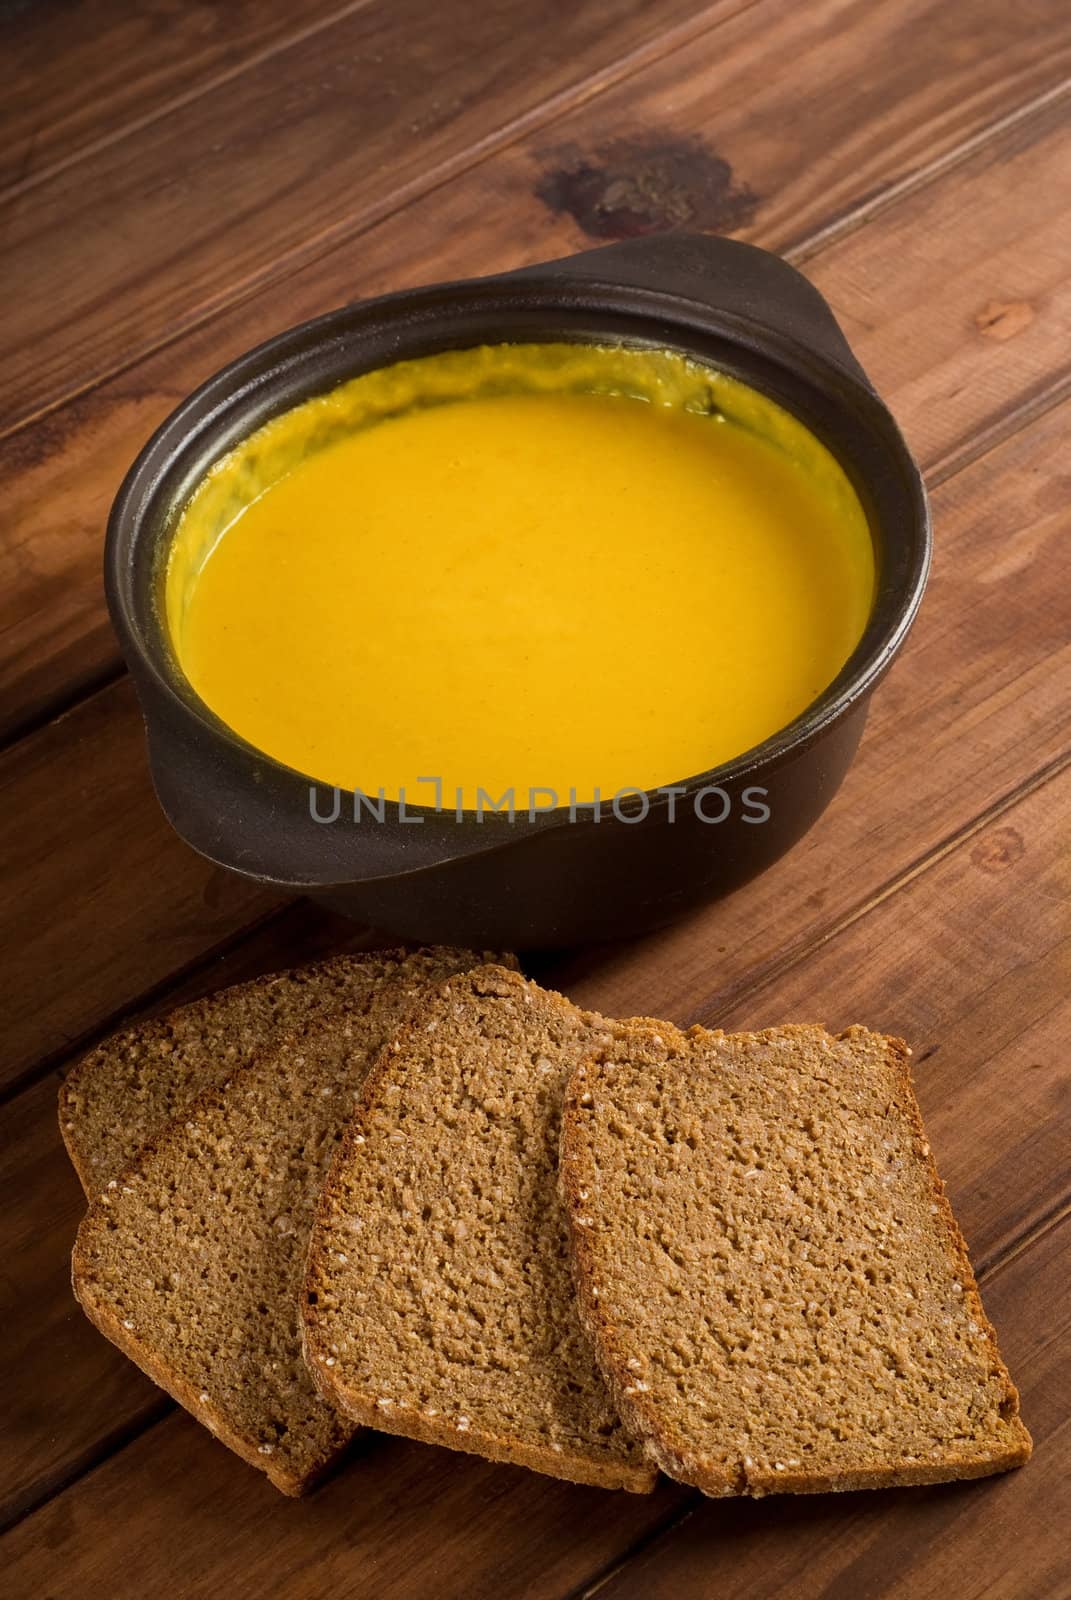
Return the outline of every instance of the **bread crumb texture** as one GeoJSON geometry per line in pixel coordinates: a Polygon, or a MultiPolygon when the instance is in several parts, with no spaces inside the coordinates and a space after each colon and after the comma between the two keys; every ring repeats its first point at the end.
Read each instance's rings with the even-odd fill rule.
{"type": "MultiPolygon", "coordinates": [[[[357,959],[329,974],[335,1008],[314,1006],[301,1029],[236,1068],[222,1085],[195,1098],[118,1178],[110,1178],[79,1229],[73,1264],[74,1291],[91,1319],[150,1375],[234,1450],[262,1470],[286,1493],[300,1493],[328,1465],[354,1429],[316,1390],[302,1360],[299,1317],[308,1234],[325,1174],[374,1057],[430,984],[478,959],[463,951],[427,950],[414,955],[357,959]]],[[[198,1050],[210,1055],[212,1039],[241,1040],[222,1024],[200,1032],[198,1050]]],[[[149,1080],[152,1058],[144,1056],[134,1075],[149,1080]]]]}
{"type": "Polygon", "coordinates": [[[712,1495],[849,1489],[981,1476],[1019,1465],[1030,1455],[1030,1440],[926,1140],[903,1043],[856,1027],[834,1038],[820,1027],[796,1026],[738,1035],[626,1025],[572,1076],[565,1105],[561,1175],[582,1316],[623,1414],[665,1472],[712,1495]]]}
{"type": "Polygon", "coordinates": [[[497,966],[450,979],[426,1004],[380,1060],[326,1186],[310,1248],[305,1314],[307,1359],[322,1390],[353,1417],[377,1427],[596,1485],[648,1490],[656,1479],[654,1468],[623,1428],[578,1319],[556,1177],[561,1104],[566,1075],[608,1035],[607,1023],[497,966]]]}

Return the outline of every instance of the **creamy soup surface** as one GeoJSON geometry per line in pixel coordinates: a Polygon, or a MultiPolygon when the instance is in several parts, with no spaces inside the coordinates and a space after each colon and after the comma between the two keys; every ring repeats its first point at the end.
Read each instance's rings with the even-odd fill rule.
{"type": "Polygon", "coordinates": [[[448,806],[496,804],[505,792],[552,791],[559,804],[674,784],[744,752],[789,723],[835,678],[861,637],[874,599],[874,557],[865,515],[844,473],[820,443],[790,414],[739,382],[674,354],[607,346],[493,346],[410,362],[357,379],[272,421],[215,467],[186,509],[172,545],[163,589],[170,635],[181,667],[208,707],[251,744],[319,782],[429,804],[437,778],[448,806]]]}

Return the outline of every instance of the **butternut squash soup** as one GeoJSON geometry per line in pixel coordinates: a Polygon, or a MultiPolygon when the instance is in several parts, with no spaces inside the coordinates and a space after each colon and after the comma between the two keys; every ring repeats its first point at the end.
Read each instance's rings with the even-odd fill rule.
{"type": "Polygon", "coordinates": [[[861,638],[873,602],[875,560],[865,514],[839,463],[791,414],[737,380],[676,354],[635,348],[548,344],[488,346],[413,360],[357,378],[274,419],[217,464],[188,503],[172,542],[163,588],[168,630],[180,666],[205,704],[254,747],[323,783],[428,804],[437,778],[448,806],[534,790],[552,791],[561,804],[673,784],[745,752],[793,720],[832,681],[861,638]]]}

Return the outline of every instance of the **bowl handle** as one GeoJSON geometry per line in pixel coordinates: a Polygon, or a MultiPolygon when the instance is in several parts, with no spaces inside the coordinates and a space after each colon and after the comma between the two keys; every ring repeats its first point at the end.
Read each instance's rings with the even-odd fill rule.
{"type": "Polygon", "coordinates": [[[667,292],[730,316],[746,334],[747,326],[756,324],[796,346],[825,358],[874,395],[874,389],[854,356],[829,304],[806,277],[781,257],[747,242],[718,236],[690,233],[670,233],[625,241],[504,275],[515,279],[582,276],[601,283],[667,292]]]}
{"type": "Polygon", "coordinates": [[[448,802],[437,812],[426,795],[407,807],[375,799],[357,804],[352,793],[315,782],[275,763],[237,739],[205,741],[202,726],[179,697],[161,693],[160,686],[138,671],[134,677],[146,726],[150,775],[160,805],[177,833],[203,857],[263,884],[290,893],[313,893],[323,885],[346,885],[439,867],[450,861],[505,848],[525,837],[562,825],[562,813],[538,810],[532,818],[522,811],[515,820],[489,811],[481,823],[459,824],[448,802]]]}

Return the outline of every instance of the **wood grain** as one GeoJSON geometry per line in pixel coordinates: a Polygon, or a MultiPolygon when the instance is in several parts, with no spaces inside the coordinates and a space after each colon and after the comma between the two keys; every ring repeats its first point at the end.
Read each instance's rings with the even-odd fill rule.
{"type": "Polygon", "coordinates": [[[0,1341],[6,1366],[4,1450],[0,1456],[0,1528],[87,1467],[113,1444],[121,1442],[131,1426],[142,1427],[169,1408],[167,1398],[93,1331],[74,1300],[70,1285],[69,1259],[74,1233],[86,1207],[83,1193],[58,1140],[56,1102],[59,1078],[51,1075],[0,1110],[0,1178],[5,1193],[17,1202],[5,1206],[0,1230],[5,1266],[0,1277],[0,1341]]]}
{"type": "Polygon", "coordinates": [[[3,106],[3,141],[0,150],[0,201],[86,151],[166,113],[181,98],[210,92],[256,57],[284,48],[292,39],[320,26],[364,0],[305,0],[300,9],[266,7],[254,0],[156,0],[152,6],[131,6],[120,0],[86,0],[63,8],[62,45],[57,49],[56,5],[6,6],[0,20],[0,99],[3,106]]]}
{"type": "MultiPolygon", "coordinates": [[[[1071,996],[1063,979],[1071,968],[1068,884],[1057,847],[1071,795],[1071,776],[1040,787],[876,908],[717,1021],[738,1028],[820,1017],[836,1028],[856,1020],[905,1035],[915,1048],[918,1091],[933,1148],[977,1264],[984,1269],[1010,1252],[1071,1189],[1063,1163],[1071,1072],[1063,1042],[1071,1022],[1071,996]]],[[[21,1198],[11,1237],[0,1234],[0,1259],[20,1262],[0,1310],[0,1351],[9,1370],[21,1372],[23,1398],[13,1420],[8,1458],[0,1466],[0,1506],[34,1504],[120,1435],[150,1423],[160,1410],[158,1397],[77,1313],[70,1295],[67,1259],[82,1202],[60,1142],[54,1111],[55,1077],[50,1077],[0,1115],[0,1146],[12,1151],[13,1187],[21,1198]],[[26,1250],[24,1233],[32,1225],[33,1249],[26,1250]]],[[[260,1486],[247,1485],[248,1472],[234,1460],[225,1492],[240,1505],[257,1504],[260,1486]]],[[[591,1004],[607,1006],[596,975],[588,985],[591,1004]]]]}
{"type": "Polygon", "coordinates": [[[693,1501],[686,1521],[636,1555],[614,1578],[577,1598],[611,1600],[740,1600],[791,1595],[793,1600],[941,1600],[952,1594],[987,1600],[1033,1600],[1067,1594],[1066,1555],[1062,1533],[1071,1515],[1071,1437],[1066,1398],[1071,1389],[1071,1308],[1065,1286],[1071,1281],[1071,1218],[1066,1218],[994,1274],[985,1285],[986,1307],[1000,1331],[1003,1350],[1021,1392],[1023,1414],[1036,1441],[1033,1461],[1016,1473],[974,1484],[746,1503],[693,1501]]]}
{"type": "MultiPolygon", "coordinates": [[[[175,1415],[155,1427],[29,1519],[4,1542],[14,1577],[32,1586],[64,1579],[63,1596],[93,1596],[99,1583],[117,1596],[138,1595],[161,1566],[184,1595],[210,1594],[213,1584],[247,1584],[260,1595],[316,1595],[330,1582],[333,1592],[362,1595],[372,1583],[383,1596],[433,1596],[444,1572],[465,1596],[560,1596],[628,1550],[686,1499],[666,1484],[652,1502],[586,1491],[397,1441],[371,1440],[332,1484],[308,1504],[282,1509],[265,1486],[186,1418],[175,1415]]],[[[738,1573],[727,1593],[772,1593],[805,1561],[842,1562],[855,1542],[883,1541],[874,1568],[902,1574],[905,1556],[893,1561],[892,1528],[909,1544],[912,1580],[934,1588],[892,1588],[893,1595],[935,1594],[948,1569],[928,1573],[931,1523],[940,1549],[954,1527],[966,1550],[977,1547],[984,1521],[1012,1490],[995,1483],[870,1497],[808,1499],[805,1505],[702,1505],[685,1528],[702,1542],[679,1563],[672,1540],[656,1544],[653,1573],[642,1560],[633,1583],[608,1593],[706,1595],[702,1582],[728,1579],[727,1530],[747,1533],[747,1589],[738,1573]]],[[[998,1323],[1038,1448],[1026,1494],[1014,1511],[1040,1532],[1058,1513],[1066,1479],[1065,1356],[1067,1306],[1059,1291],[1068,1261],[1050,1263],[1035,1246],[985,1285],[987,1306],[998,1323]]],[[[993,1592],[1027,1597],[1058,1591],[1030,1586],[1040,1571],[1020,1586],[993,1592]]],[[[801,1598],[829,1592],[817,1586],[798,1591],[801,1598]]],[[[1038,1554],[1051,1564],[1051,1543],[1038,1554]]]]}
{"type": "Polygon", "coordinates": [[[605,0],[597,7],[552,0],[536,8],[517,0],[456,0],[448,7],[429,7],[424,0],[370,0],[233,77],[218,93],[197,97],[22,192],[2,216],[8,269],[20,289],[20,312],[0,341],[0,356],[9,376],[0,410],[0,428],[11,425],[133,359],[290,263],[321,253],[331,240],[434,185],[489,140],[497,140],[558,98],[620,69],[634,51],[690,17],[713,22],[747,0],[605,0]]]}
{"type": "MultiPolygon", "coordinates": [[[[63,704],[116,668],[119,655],[104,613],[99,576],[101,540],[110,499],[141,442],[187,391],[226,360],[286,325],[344,300],[430,280],[506,268],[595,243],[568,212],[554,212],[540,196],[571,148],[593,162],[608,193],[619,173],[613,157],[597,154],[643,132],[670,207],[694,225],[693,212],[725,193],[722,160],[758,201],[741,233],[775,247],[844,224],[849,194],[869,212],[916,174],[1006,113],[1037,83],[1019,55],[1039,45],[999,0],[965,9],[912,0],[902,37],[889,38],[889,7],[848,7],[834,48],[826,32],[826,8],[797,7],[774,29],[762,5],[717,28],[718,52],[704,35],[567,116],[477,165],[436,192],[434,204],[415,203],[310,265],[0,443],[0,677],[8,686],[0,704],[0,735],[63,704]],[[860,60],[898,63],[895,94],[882,103],[879,138],[864,117],[854,138],[839,145],[843,101],[859,106],[860,60]],[[788,94],[807,102],[807,119],[786,124],[780,112],[788,94]],[[685,129],[707,154],[672,166],[685,129]],[[785,47],[782,27],[804,30],[785,47]]],[[[1068,248],[1060,214],[1048,198],[1060,189],[1066,157],[1060,105],[980,149],[974,158],[807,266],[847,319],[860,350],[930,465],[1056,380],[1065,366],[1068,248]],[[998,297],[1034,307],[1029,323],[1004,339],[976,322],[998,297]],[[924,387],[929,350],[941,382],[924,387]],[[887,335],[880,309],[887,296],[894,327],[887,335]]]]}
{"type": "Polygon", "coordinates": [[[875,228],[864,228],[807,266],[817,285],[827,294],[852,345],[866,353],[869,374],[881,393],[891,395],[914,452],[938,478],[963,462],[965,440],[991,440],[1001,417],[1012,419],[1047,393],[1066,385],[1071,369],[1053,353],[1071,349],[1071,241],[1048,197],[1059,189],[1068,158],[1071,100],[1051,103],[1033,129],[1021,124],[950,176],[943,190],[946,206],[942,226],[935,227],[928,191],[919,192],[888,211],[875,228]]]}
{"type": "MultiPolygon", "coordinates": [[[[938,535],[931,594],[904,657],[876,696],[863,748],[841,794],[808,839],[756,883],[656,937],[547,964],[550,980],[619,1014],[647,1012],[686,1021],[728,1002],[735,990],[814,938],[1066,748],[1068,655],[1060,599],[1050,577],[1064,506],[1059,446],[1068,418],[1057,410],[941,488],[935,500],[938,535]],[[1031,716],[1022,715],[1022,695],[1031,696],[1031,716]]],[[[173,836],[156,803],[145,770],[141,728],[126,681],[105,690],[0,760],[7,800],[0,828],[0,860],[7,861],[15,896],[0,913],[0,938],[9,946],[3,1081],[10,1082],[70,1045],[187,964],[198,961],[270,911],[273,902],[201,861],[173,836]]],[[[305,912],[291,934],[285,922],[274,931],[281,964],[302,958],[311,923],[305,912]]]]}
{"type": "Polygon", "coordinates": [[[711,1594],[810,1600],[1046,1600],[1065,1591],[1071,1447],[1067,1422],[1071,1197],[1067,1167],[1070,884],[1067,868],[1069,651],[1059,541],[1066,528],[1071,253],[1058,197],[1066,186],[1071,18],[1059,0],[787,4],[785,0],[611,0],[599,6],[308,0],[306,5],[20,0],[0,9],[0,68],[20,74],[0,116],[0,227],[16,289],[2,351],[0,484],[0,738],[95,692],[0,759],[0,944],[4,958],[0,1130],[0,1351],[7,1380],[0,1520],[28,1513],[1,1544],[11,1593],[75,1600],[153,1595],[420,1600],[698,1600],[711,1594]],[[650,1499],[600,1493],[369,1434],[343,1472],[309,1503],[287,1504],[177,1410],[84,1321],[70,1296],[68,1254],[83,1201],[58,1139],[53,1065],[113,1020],[372,936],[305,903],[287,907],[208,866],[170,834],[148,786],[140,721],[103,614],[98,573],[106,504],[149,429],[205,374],[276,329],[359,294],[517,265],[617,237],[681,226],[733,233],[792,252],[831,301],[937,488],[935,576],[910,646],[877,697],[860,757],[829,814],[795,852],[755,884],[648,941],[537,959],[536,974],[596,1006],[751,1027],[792,1016],[868,1022],[909,1036],[928,1130],[967,1236],[1038,1450],[1026,1471],[985,1484],[782,1502],[715,1504],[667,1483],[650,1499]]]}
{"type": "Polygon", "coordinates": [[[95,1015],[106,1015],[120,996],[115,982],[117,957],[138,989],[147,989],[192,962],[204,960],[214,946],[268,914],[278,901],[196,856],[165,824],[153,794],[145,762],[142,727],[129,680],[124,680],[13,749],[0,782],[5,801],[0,817],[0,856],[8,896],[1,911],[6,970],[3,1028],[5,1082],[11,1082],[39,1053],[73,1045],[95,1015]]]}
{"type": "Polygon", "coordinates": [[[316,1600],[328,1594],[341,1600],[444,1600],[561,1600],[635,1538],[655,1529],[682,1498],[668,1483],[648,1498],[577,1488],[549,1478],[367,1433],[347,1469],[308,1501],[286,1503],[252,1472],[236,1481],[232,1459],[195,1422],[177,1412],[7,1534],[3,1547],[14,1592],[86,1600],[107,1593],[114,1600],[142,1600],[166,1576],[170,1595],[209,1600],[224,1594],[316,1600]]]}
{"type": "MultiPolygon", "coordinates": [[[[741,1026],[819,1015],[835,1026],[855,1019],[905,1031],[918,1049],[917,1083],[929,1135],[975,1257],[991,1274],[1067,1192],[1061,1158],[1071,1075],[1064,1046],[1071,1004],[1055,977],[1070,955],[1066,885],[1053,844],[1071,793],[1068,780],[1041,787],[850,930],[787,973],[727,1020],[741,1026]]],[[[383,1593],[423,1594],[420,1550],[434,1552],[465,1594],[526,1594],[478,1533],[459,1544],[452,1529],[479,1527],[481,1504],[494,1494],[498,1553],[525,1575],[533,1547],[520,1528],[543,1544],[550,1518],[578,1531],[587,1520],[585,1492],[490,1468],[447,1455],[432,1463],[416,1448],[377,1444],[367,1461],[357,1460],[299,1520],[273,1512],[270,1491],[185,1418],[163,1423],[65,1494],[40,1514],[49,1521],[25,1536],[32,1564],[59,1528],[58,1546],[29,1572],[43,1579],[53,1560],[69,1566],[73,1594],[87,1593],[94,1574],[134,1583],[140,1552],[165,1545],[193,1592],[210,1571],[222,1583],[242,1572],[263,1595],[286,1592],[279,1577],[303,1551],[311,1594],[354,1535],[354,1502],[361,1505],[362,1548],[348,1557],[348,1582],[370,1582],[384,1548],[413,1549],[416,1571],[401,1563],[383,1593]],[[223,1553],[216,1520],[224,1507],[232,1530],[223,1553]],[[442,1498],[428,1506],[423,1474],[433,1475],[442,1498]],[[384,1479],[394,1508],[382,1528],[384,1479]],[[126,1517],[114,1520],[114,1508],[124,1494],[131,1504],[126,1517]]],[[[69,1331],[63,1365],[53,1361],[54,1341],[34,1343],[34,1331],[60,1320],[67,1297],[66,1252],[73,1227],[73,1181],[55,1183],[51,1166],[64,1163],[48,1105],[44,1107],[53,1147],[25,1198],[26,1215],[54,1217],[0,1326],[32,1400],[14,1440],[20,1482],[62,1480],[91,1448],[92,1428],[134,1427],[153,1418],[153,1402],[138,1376],[115,1406],[125,1362],[87,1326],[69,1331]],[[55,1416],[67,1418],[61,1436],[72,1457],[56,1459],[50,1434],[55,1416]],[[91,1382],[102,1398],[77,1413],[91,1382]],[[48,1206],[46,1197],[67,1187],[68,1199],[48,1206]]],[[[572,1555],[592,1570],[645,1534],[666,1506],[597,1495],[599,1544],[576,1532],[572,1555]]],[[[1030,1322],[1016,1303],[1009,1308],[985,1288],[1016,1377],[1028,1383],[1030,1322]]],[[[552,1546],[550,1563],[559,1594],[582,1579],[583,1570],[554,1568],[560,1552],[552,1546]]],[[[49,1142],[34,1112],[26,1150],[49,1142]]],[[[1031,1469],[1051,1483],[1053,1462],[1031,1469]]],[[[790,1529],[802,1513],[787,1512],[790,1529]]]]}

